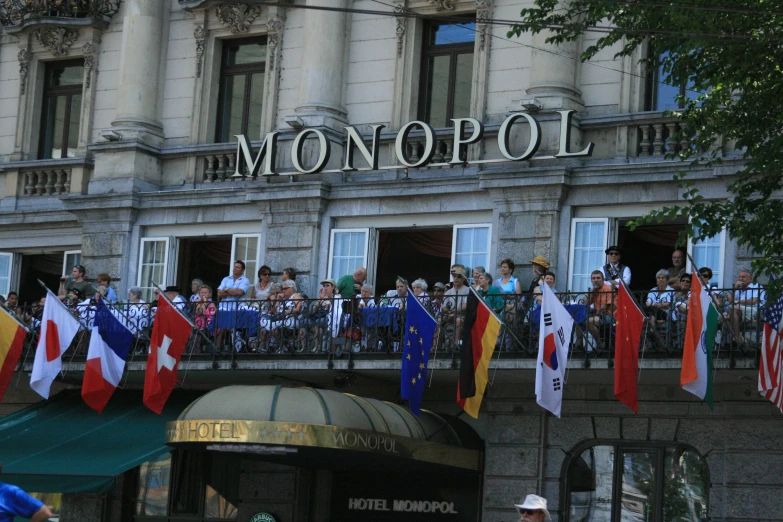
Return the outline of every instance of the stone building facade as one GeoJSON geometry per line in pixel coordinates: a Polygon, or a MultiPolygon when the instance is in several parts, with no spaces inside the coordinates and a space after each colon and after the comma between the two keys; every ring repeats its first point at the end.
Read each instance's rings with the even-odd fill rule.
{"type": "MultiPolygon", "coordinates": [[[[529,2],[513,0],[299,0],[270,3],[205,0],[118,0],[82,3],[91,7],[74,17],[51,8],[1,7],[0,60],[0,294],[19,290],[23,301],[41,297],[35,278],[52,285],[77,262],[87,267],[87,279],[106,272],[121,299],[133,285],[151,292],[152,282],[188,287],[196,276],[216,286],[236,257],[245,259],[251,281],[262,264],[278,274],[286,267],[296,268],[300,287],[314,297],[319,280],[349,274],[355,266],[366,266],[378,294],[392,287],[396,275],[446,280],[450,264],[485,265],[492,273],[502,258],[514,259],[524,275],[533,256],[545,256],[558,275],[558,290],[586,291],[590,271],[605,263],[604,248],[618,243],[634,273],[634,289],[653,287],[655,270],[666,267],[684,222],[675,221],[629,230],[627,221],[683,199],[672,175],[690,166],[664,157],[678,148],[678,122],[662,113],[672,102],[654,72],[643,70],[634,59],[614,59],[610,49],[586,65],[577,56],[596,36],[558,47],[545,43],[545,34],[507,38],[508,27],[490,20],[513,20],[529,2]],[[497,140],[500,127],[510,114],[531,113],[542,127],[539,153],[525,161],[506,161],[497,140]],[[434,167],[402,168],[394,152],[396,133],[409,121],[424,120],[434,127],[434,167]],[[277,176],[242,175],[235,134],[245,134],[257,150],[270,132],[278,132],[277,176]],[[333,152],[323,172],[303,175],[294,170],[291,146],[301,130],[319,130],[333,152]],[[380,124],[379,169],[369,171],[359,150],[355,154],[357,170],[344,170],[345,127],[351,125],[367,139],[380,124]],[[484,138],[467,149],[465,162],[453,164],[454,133],[447,120],[472,117],[485,125],[484,138]],[[566,149],[577,152],[594,143],[590,157],[562,157],[561,111],[573,110],[566,149]],[[440,254],[423,253],[406,242],[411,234],[438,245],[440,254]]],[[[604,515],[581,516],[575,498],[567,501],[569,465],[592,445],[657,456],[678,445],[697,451],[709,468],[709,517],[714,520],[783,520],[780,413],[756,396],[754,359],[717,361],[715,413],[679,389],[679,361],[649,361],[643,364],[638,417],[614,401],[609,362],[573,363],[562,420],[545,414],[535,405],[533,361],[501,360],[481,417],[470,425],[485,443],[480,519],[489,522],[516,517],[512,505],[530,491],[546,495],[557,520],[609,520],[620,516],[617,497],[604,515]]],[[[208,390],[230,383],[269,383],[275,373],[327,386],[344,366],[291,361],[241,363],[237,375],[230,366],[193,365],[193,386],[208,390]]],[[[729,287],[751,257],[722,235],[702,243],[687,242],[688,252],[714,269],[716,285],[729,287]]],[[[724,198],[726,181],[739,167],[742,159],[726,143],[722,167],[691,169],[690,176],[707,197],[724,198]]],[[[443,360],[424,405],[437,412],[456,413],[452,398],[456,372],[443,360]]],[[[264,500],[261,463],[243,465],[243,493],[264,500]]],[[[357,362],[354,369],[393,383],[400,362],[357,362]]],[[[396,387],[370,380],[357,385],[357,394],[394,401],[396,387]]],[[[511,129],[507,142],[516,155],[527,146],[531,130],[522,123],[511,129]]],[[[300,160],[308,169],[318,160],[318,140],[307,139],[300,160]]],[[[414,131],[405,146],[411,162],[423,151],[424,136],[414,131]]],[[[68,520],[116,520],[106,506],[68,520]]],[[[8,394],[21,405],[31,399],[20,386],[8,394]]],[[[289,469],[268,468],[295,483],[298,475],[289,469]]],[[[654,505],[643,520],[664,520],[654,505]]]]}

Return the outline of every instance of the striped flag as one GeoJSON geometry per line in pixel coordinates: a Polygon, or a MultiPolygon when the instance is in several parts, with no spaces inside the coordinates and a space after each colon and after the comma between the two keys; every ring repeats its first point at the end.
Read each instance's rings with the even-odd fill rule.
{"type": "Polygon", "coordinates": [[[764,326],[764,334],[760,360],[758,389],[760,394],[771,401],[783,414],[783,355],[780,344],[783,310],[783,294],[766,310],[764,326]]]}
{"type": "Polygon", "coordinates": [[[561,414],[562,399],[570,342],[574,325],[574,320],[548,285],[544,284],[542,288],[542,297],[539,342],[539,348],[536,369],[535,391],[537,403],[559,418],[561,414]]]}
{"type": "Polygon", "coordinates": [[[27,330],[2,307],[0,307],[0,401],[1,401],[8,386],[21,354],[27,330]]]}
{"type": "Polygon", "coordinates": [[[713,304],[711,299],[698,274],[693,272],[692,285],[688,305],[688,319],[686,327],[681,374],[681,384],[682,388],[703,400],[713,409],[712,381],[713,377],[713,348],[719,320],[719,314],[713,304]]]}
{"type": "Polygon", "coordinates": [[[474,418],[478,418],[479,410],[488,382],[488,367],[494,351],[501,325],[499,320],[493,313],[482,299],[481,300],[472,288],[467,297],[467,304],[461,338],[462,343],[461,364],[457,392],[457,404],[469,415],[474,418]]]}
{"type": "Polygon", "coordinates": [[[122,377],[127,357],[133,338],[132,333],[114,315],[101,299],[97,301],[94,323],[89,346],[81,394],[84,401],[97,412],[101,413],[107,404],[122,377]]]}

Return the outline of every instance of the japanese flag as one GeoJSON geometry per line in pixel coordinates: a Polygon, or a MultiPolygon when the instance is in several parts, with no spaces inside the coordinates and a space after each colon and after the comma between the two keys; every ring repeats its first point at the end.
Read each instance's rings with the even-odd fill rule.
{"type": "Polygon", "coordinates": [[[559,301],[548,285],[544,284],[542,288],[542,298],[540,322],[539,350],[537,360],[535,390],[538,404],[560,418],[561,410],[565,371],[568,359],[569,345],[574,324],[574,320],[565,308],[559,301]]]}

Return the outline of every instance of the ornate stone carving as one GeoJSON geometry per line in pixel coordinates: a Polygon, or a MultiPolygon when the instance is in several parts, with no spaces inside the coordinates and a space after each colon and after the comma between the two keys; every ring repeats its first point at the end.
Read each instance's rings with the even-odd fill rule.
{"type": "Polygon", "coordinates": [[[491,26],[486,22],[491,18],[492,0],[475,0],[476,4],[476,20],[478,25],[479,41],[480,50],[483,51],[491,38],[491,26]]]}
{"type": "Polygon", "coordinates": [[[20,66],[20,95],[24,95],[26,90],[26,81],[29,69],[29,61],[30,55],[27,50],[23,49],[18,52],[18,58],[20,66]]]}
{"type": "Polygon", "coordinates": [[[406,7],[402,4],[395,5],[394,12],[399,16],[396,16],[396,28],[397,50],[397,56],[401,58],[403,51],[403,46],[407,23],[407,18],[399,15],[406,11],[406,7]]]}
{"type": "Polygon", "coordinates": [[[430,2],[436,4],[436,10],[454,10],[455,8],[454,4],[453,4],[452,0],[430,0],[430,2]]]}
{"type": "Polygon", "coordinates": [[[222,24],[230,28],[233,33],[247,32],[251,24],[261,14],[261,8],[257,6],[236,3],[223,5],[216,7],[216,13],[218,18],[222,24]]]}
{"type": "Polygon", "coordinates": [[[120,0],[0,0],[0,25],[9,28],[20,28],[30,22],[34,22],[40,19],[53,19],[67,20],[91,18],[98,19],[108,22],[119,9],[120,0]]]}
{"type": "Polygon", "coordinates": [[[267,23],[268,32],[267,35],[267,43],[269,47],[269,71],[274,71],[276,64],[276,55],[280,42],[282,30],[284,26],[284,19],[271,18],[267,23]]]}
{"type": "Polygon", "coordinates": [[[78,31],[71,29],[67,29],[63,27],[50,27],[35,30],[34,35],[38,41],[52,52],[54,56],[60,56],[67,55],[70,47],[76,40],[78,36],[78,31]]]}
{"type": "Polygon", "coordinates": [[[98,50],[95,45],[101,42],[99,41],[95,42],[87,41],[82,48],[82,52],[84,59],[84,65],[86,74],[85,79],[85,88],[89,90],[91,83],[92,73],[95,69],[98,55],[98,50]]]}
{"type": "Polygon", "coordinates": [[[202,62],[205,50],[205,46],[206,32],[203,26],[199,25],[194,31],[194,36],[196,43],[196,77],[201,77],[202,71],[202,62]]]}

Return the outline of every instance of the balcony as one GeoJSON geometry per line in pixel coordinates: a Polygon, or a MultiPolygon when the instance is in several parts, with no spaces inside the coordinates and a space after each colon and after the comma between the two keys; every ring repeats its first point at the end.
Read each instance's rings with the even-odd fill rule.
{"type": "MultiPolygon", "coordinates": [[[[248,301],[209,306],[188,303],[182,309],[196,324],[182,359],[183,367],[195,370],[268,369],[399,369],[405,326],[404,299],[380,298],[377,302],[361,304],[359,300],[321,300],[317,299],[248,301]]],[[[509,369],[534,369],[538,351],[540,310],[534,303],[534,296],[507,296],[503,303],[495,303],[505,325],[498,340],[492,365],[509,369]]],[[[715,301],[723,315],[716,339],[713,357],[716,368],[756,368],[763,333],[763,305],[756,305],[754,312],[739,318],[735,329],[732,308],[727,300],[732,290],[714,290],[715,301]]],[[[589,326],[591,295],[583,293],[557,294],[577,323],[571,340],[570,367],[612,369],[614,360],[614,327],[610,320],[602,320],[596,329],[589,326]]],[[[670,309],[647,321],[640,357],[650,368],[678,368],[682,355],[686,320],[683,312],[675,313],[670,309]]],[[[461,318],[448,312],[450,305],[427,300],[422,302],[439,321],[431,353],[431,367],[454,370],[459,366],[461,318]]],[[[116,312],[135,335],[128,366],[130,371],[144,370],[156,310],[148,304],[124,303],[115,306],[116,312]]],[[[83,370],[94,313],[90,304],[85,302],[71,308],[83,326],[64,357],[74,371],[83,370]]],[[[33,306],[19,313],[31,327],[23,356],[27,366],[31,364],[37,341],[39,306],[33,306]]],[[[653,309],[645,307],[646,292],[634,294],[647,313],[654,314],[653,309]]],[[[684,302],[672,294],[676,304],[684,302]]]]}
{"type": "Polygon", "coordinates": [[[43,25],[56,26],[93,26],[99,28],[106,28],[108,23],[119,8],[120,0],[3,0],[0,4],[0,24],[11,34],[22,31],[27,27],[43,25]]]}
{"type": "Polygon", "coordinates": [[[20,198],[41,198],[61,196],[69,194],[85,194],[93,168],[92,160],[84,158],[75,158],[26,161],[0,164],[0,178],[7,176],[12,182],[5,184],[6,192],[0,191],[0,200],[4,197],[13,196],[20,198]]]}

